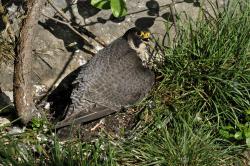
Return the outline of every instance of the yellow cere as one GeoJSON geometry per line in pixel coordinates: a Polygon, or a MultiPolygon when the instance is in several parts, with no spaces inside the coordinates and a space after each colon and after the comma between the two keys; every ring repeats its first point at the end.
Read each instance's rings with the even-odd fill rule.
{"type": "Polygon", "coordinates": [[[141,30],[140,36],[144,39],[148,39],[150,36],[150,32],[142,31],[141,30]]]}

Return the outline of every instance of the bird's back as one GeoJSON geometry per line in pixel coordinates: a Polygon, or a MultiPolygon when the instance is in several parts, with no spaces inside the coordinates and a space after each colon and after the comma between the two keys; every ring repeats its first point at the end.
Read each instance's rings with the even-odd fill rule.
{"type": "Polygon", "coordinates": [[[130,48],[126,40],[121,37],[113,42],[107,47],[97,53],[89,62],[86,67],[81,70],[75,82],[74,81],[75,87],[71,96],[72,101],[71,110],[69,110],[69,114],[76,111],[76,112],[84,110],[82,103],[89,101],[109,108],[115,110],[119,109],[123,106],[133,105],[138,100],[142,99],[151,88],[154,82],[154,73],[149,69],[144,67],[140,59],[137,55],[136,51],[130,48]]]}

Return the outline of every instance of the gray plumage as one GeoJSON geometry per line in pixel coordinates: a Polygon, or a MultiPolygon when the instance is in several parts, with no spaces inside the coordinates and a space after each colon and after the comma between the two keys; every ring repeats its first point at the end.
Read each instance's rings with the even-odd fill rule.
{"type": "MultiPolygon", "coordinates": [[[[85,65],[81,69],[75,81],[73,82],[74,86],[71,96],[71,104],[68,109],[65,119],[57,124],[57,126],[63,126],[63,124],[71,122],[80,117],[85,116],[94,112],[100,112],[105,110],[118,111],[123,107],[126,107],[134,104],[144,98],[151,88],[154,83],[154,73],[148,68],[143,65],[141,59],[138,55],[138,52],[129,45],[127,37],[120,37],[114,41],[105,48],[101,50],[85,65]]],[[[59,131],[61,133],[66,131],[59,131]]]]}

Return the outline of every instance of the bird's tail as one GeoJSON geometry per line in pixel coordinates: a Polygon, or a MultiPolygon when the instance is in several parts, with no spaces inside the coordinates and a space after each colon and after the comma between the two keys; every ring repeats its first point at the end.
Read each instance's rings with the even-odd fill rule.
{"type": "Polygon", "coordinates": [[[70,119],[66,119],[56,124],[55,129],[57,130],[57,134],[59,138],[69,138],[76,134],[78,129],[79,131],[80,129],[80,124],[84,124],[97,120],[114,113],[118,111],[114,110],[113,110],[109,108],[101,106],[97,107],[96,107],[90,112],[87,113],[87,115],[85,111],[83,116],[83,112],[78,112],[70,117],[70,119]]]}

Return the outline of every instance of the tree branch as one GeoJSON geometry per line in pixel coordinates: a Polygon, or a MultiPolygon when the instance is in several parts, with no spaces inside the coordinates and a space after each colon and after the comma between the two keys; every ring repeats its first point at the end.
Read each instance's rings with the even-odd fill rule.
{"type": "Polygon", "coordinates": [[[40,15],[41,8],[44,4],[44,0],[27,0],[27,15],[22,27],[20,34],[19,42],[17,46],[17,50],[16,57],[14,63],[14,76],[13,80],[14,100],[16,110],[21,119],[24,124],[28,123],[36,113],[36,108],[33,99],[32,91],[33,87],[31,82],[32,78],[31,79],[32,63],[32,47],[34,39],[35,31],[35,25],[37,25],[38,19],[40,15]]]}

